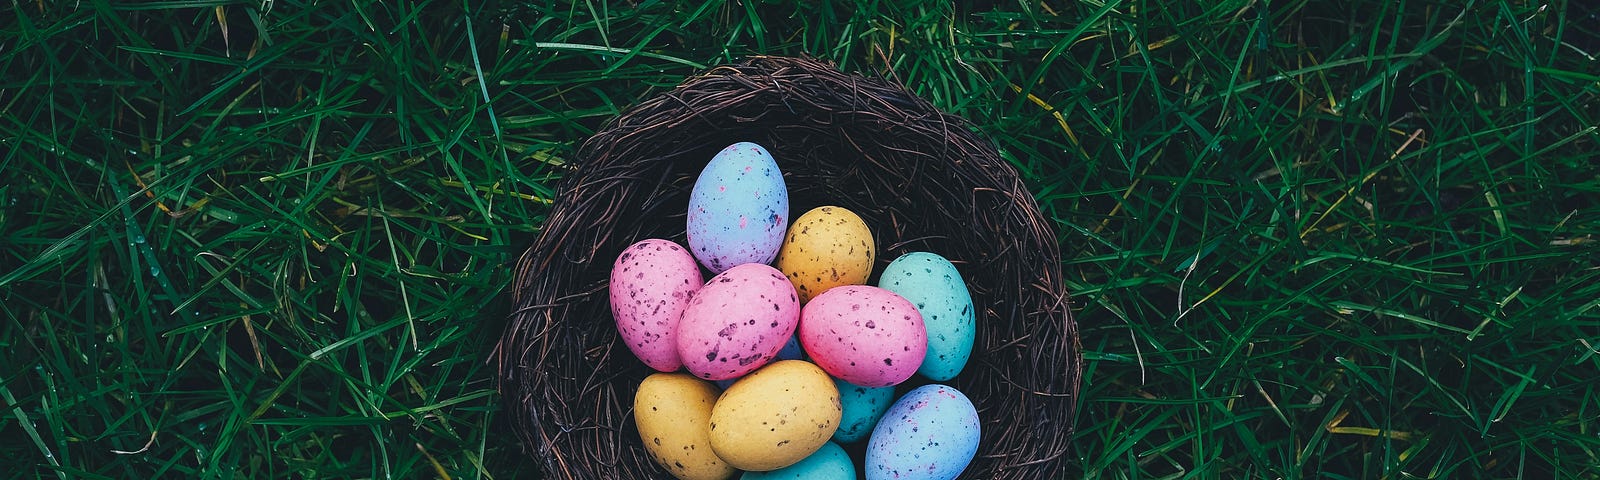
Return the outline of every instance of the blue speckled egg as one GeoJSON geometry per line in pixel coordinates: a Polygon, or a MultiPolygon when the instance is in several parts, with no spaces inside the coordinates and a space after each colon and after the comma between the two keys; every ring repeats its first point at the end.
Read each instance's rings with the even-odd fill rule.
{"type": "Polygon", "coordinates": [[[927,252],[912,252],[901,256],[884,268],[879,280],[879,287],[893,292],[910,301],[922,316],[927,335],[928,346],[924,359],[916,372],[934,381],[947,381],[956,377],[962,370],[970,358],[975,340],[975,308],[966,284],[954,265],[942,256],[927,252]]]}
{"type": "Polygon", "coordinates": [[[908,392],[893,404],[875,428],[869,441],[865,460],[867,480],[913,479],[926,480],[948,480],[956,478],[968,466],[978,450],[980,435],[980,424],[976,409],[966,396],[954,388],[939,384],[928,384],[908,392]]]}
{"type": "Polygon", "coordinates": [[[803,359],[804,352],[799,340],[798,333],[790,338],[779,351],[777,355],[777,359],[782,360],[798,360],[803,359]]]}
{"type": "Polygon", "coordinates": [[[761,146],[747,142],[739,142],[727,147],[714,156],[697,177],[689,198],[686,227],[687,242],[696,259],[715,275],[744,263],[770,264],[775,258],[782,244],[789,218],[789,199],[785,181],[773,157],[761,146]]]}
{"type": "Polygon", "coordinates": [[[747,472],[740,476],[741,480],[853,480],[857,478],[853,463],[845,450],[835,443],[828,442],[811,455],[791,466],[768,472],[747,472]]]}
{"type": "Polygon", "coordinates": [[[836,386],[839,391],[842,410],[842,415],[839,428],[833,436],[833,441],[847,444],[866,439],[876,424],[894,401],[894,386],[873,388],[851,384],[842,380],[835,379],[836,386]]]}

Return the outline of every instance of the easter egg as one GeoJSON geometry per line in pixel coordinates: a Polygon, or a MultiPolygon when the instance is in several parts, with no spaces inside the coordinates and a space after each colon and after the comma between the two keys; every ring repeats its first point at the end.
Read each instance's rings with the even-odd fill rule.
{"type": "Polygon", "coordinates": [[[834,435],[833,440],[839,443],[853,443],[866,439],[882,416],[894,401],[894,387],[883,387],[871,388],[854,385],[844,381],[835,379],[836,387],[840,393],[842,412],[840,426],[834,435]]]}
{"type": "Polygon", "coordinates": [[[838,428],[841,411],[838,392],[828,375],[814,364],[800,360],[783,360],[768,365],[735,382],[716,402],[710,416],[710,446],[717,456],[736,468],[749,471],[770,471],[794,465],[821,448],[838,428]]]}
{"type": "Polygon", "coordinates": [[[676,478],[684,480],[718,480],[731,478],[737,473],[734,468],[715,455],[710,445],[710,421],[714,405],[720,394],[719,390],[707,382],[683,373],[657,373],[649,376],[640,385],[634,399],[634,418],[639,435],[652,459],[676,478]]]}
{"type": "Polygon", "coordinates": [[[847,285],[829,289],[816,297],[802,308],[799,331],[803,348],[817,364],[831,375],[847,382],[865,387],[883,387],[899,384],[911,377],[922,363],[927,347],[926,334],[920,314],[910,302],[891,291],[871,286],[847,285]]]}
{"type": "Polygon", "coordinates": [[[709,380],[724,380],[744,375],[770,362],[795,333],[800,307],[795,290],[786,277],[772,267],[763,264],[747,263],[729,269],[711,279],[694,294],[680,321],[677,336],[677,351],[688,371],[697,377],[709,380]]]}
{"type": "Polygon", "coordinates": [[[948,480],[958,477],[976,455],[980,437],[980,424],[976,408],[966,396],[954,388],[939,384],[929,384],[914,389],[904,395],[892,405],[871,434],[865,458],[867,480],[907,479],[948,480]]]}
{"type": "Polygon", "coordinates": [[[776,267],[786,275],[796,287],[802,304],[824,291],[835,286],[865,284],[872,272],[876,247],[871,233],[863,219],[848,209],[835,206],[824,206],[815,208],[799,216],[789,228],[776,260],[776,267]]]}
{"type": "MultiPolygon", "coordinates": [[[[803,350],[798,341],[798,335],[792,336],[776,354],[775,360],[798,360],[803,358],[803,350]]],[[[731,386],[739,377],[728,379],[713,381],[719,388],[725,389],[731,386]]]]}
{"type": "Polygon", "coordinates": [[[928,252],[912,252],[895,259],[884,270],[877,285],[895,293],[911,302],[921,315],[927,333],[928,343],[926,355],[917,372],[934,381],[948,381],[959,374],[970,358],[975,340],[975,308],[966,284],[954,265],[942,256],[928,252]]]}
{"type": "Polygon", "coordinates": [[[781,245],[789,217],[788,191],[782,174],[772,156],[761,146],[747,142],[739,142],[726,147],[714,156],[701,171],[692,188],[689,199],[686,226],[687,242],[695,258],[715,275],[740,264],[751,263],[769,264],[774,260],[781,245]]]}
{"type": "Polygon", "coordinates": [[[658,371],[669,372],[677,370],[683,365],[676,349],[676,334],[680,320],[690,301],[691,295],[702,286],[703,280],[698,265],[688,250],[671,241],[658,239],[646,239],[625,248],[615,261],[610,274],[609,287],[610,306],[622,341],[632,353],[648,366],[658,371]]]}
{"type": "Polygon", "coordinates": [[[739,480],[853,480],[857,479],[854,465],[845,449],[834,443],[828,442],[811,455],[793,465],[769,472],[745,472],[739,480]]]}

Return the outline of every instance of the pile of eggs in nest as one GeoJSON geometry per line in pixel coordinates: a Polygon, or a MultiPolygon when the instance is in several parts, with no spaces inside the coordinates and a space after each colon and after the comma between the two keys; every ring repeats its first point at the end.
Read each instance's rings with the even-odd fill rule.
{"type": "Polygon", "coordinates": [[[610,303],[621,339],[642,362],[657,371],[642,382],[635,397],[634,418],[640,436],[652,458],[673,476],[687,480],[731,478],[743,471],[743,479],[855,479],[858,471],[843,446],[865,441],[865,478],[953,479],[960,474],[977,454],[980,425],[975,407],[961,391],[938,383],[955,378],[969,360],[974,342],[974,305],[956,266],[937,253],[913,251],[892,261],[879,273],[877,285],[868,285],[878,251],[865,220],[845,208],[830,205],[812,209],[790,223],[788,189],[773,157],[756,143],[739,142],[721,150],[701,171],[690,194],[686,226],[687,247],[662,239],[645,239],[627,247],[614,262],[609,285],[610,303]],[[896,388],[917,374],[932,381],[896,396],[896,388]]]}

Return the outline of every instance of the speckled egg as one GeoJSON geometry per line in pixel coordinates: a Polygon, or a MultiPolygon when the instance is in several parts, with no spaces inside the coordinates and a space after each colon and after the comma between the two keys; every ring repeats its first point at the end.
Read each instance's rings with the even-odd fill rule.
{"type": "Polygon", "coordinates": [[[800,215],[789,228],[776,260],[776,267],[792,280],[799,294],[802,305],[825,290],[836,286],[865,284],[872,273],[876,248],[871,232],[863,219],[848,209],[835,206],[821,206],[800,215]]]}
{"type": "Polygon", "coordinates": [[[652,459],[675,477],[684,480],[719,480],[732,478],[738,471],[715,455],[710,445],[710,419],[720,391],[709,383],[683,373],[656,373],[647,377],[639,387],[634,400],[634,417],[639,435],[652,459]]]}
{"type": "Polygon", "coordinates": [[[887,410],[894,400],[894,387],[883,387],[871,388],[855,385],[835,378],[836,387],[840,393],[842,413],[839,429],[834,433],[833,441],[848,444],[866,439],[882,416],[887,410]]]}
{"type": "Polygon", "coordinates": [[[646,239],[625,248],[615,261],[610,275],[609,286],[610,305],[621,339],[635,356],[648,366],[658,371],[669,372],[677,370],[683,365],[676,349],[676,334],[680,320],[694,292],[701,288],[703,281],[701,271],[688,250],[671,241],[659,239],[646,239]]]}
{"type": "Polygon", "coordinates": [[[976,408],[965,395],[951,387],[938,384],[928,384],[910,391],[894,403],[875,428],[869,441],[865,460],[867,480],[913,479],[926,480],[948,480],[956,478],[968,466],[978,450],[980,435],[980,424],[976,408]]]}
{"type": "Polygon", "coordinates": [[[878,282],[878,286],[896,293],[913,303],[921,315],[927,332],[928,344],[926,355],[917,372],[933,381],[947,381],[956,377],[962,370],[971,356],[975,340],[975,308],[966,284],[954,265],[942,256],[928,252],[912,252],[901,256],[886,266],[878,282]]]}
{"type": "Polygon", "coordinates": [[[853,463],[845,449],[834,443],[828,442],[811,455],[791,466],[768,472],[746,472],[739,478],[743,480],[853,480],[857,478],[853,463]]]}
{"type": "Polygon", "coordinates": [[[796,292],[786,277],[772,267],[763,264],[750,263],[737,266],[713,277],[695,293],[681,319],[677,336],[677,351],[688,371],[697,377],[709,380],[724,380],[744,375],[771,361],[795,333],[800,308],[796,292]]]}
{"type": "Polygon", "coordinates": [[[802,308],[799,331],[802,345],[810,358],[831,375],[852,384],[868,387],[882,387],[896,385],[910,378],[922,362],[926,351],[927,339],[921,316],[909,301],[890,291],[874,286],[846,285],[826,290],[802,308]]]}
{"type": "MultiPolygon", "coordinates": [[[[790,338],[779,351],[776,356],[776,360],[798,360],[803,359],[804,355],[803,350],[798,341],[798,333],[790,338]]],[[[725,389],[730,387],[739,377],[730,379],[718,380],[714,382],[719,388],[725,389]]]]}
{"type": "Polygon", "coordinates": [[[785,181],[773,157],[761,146],[747,142],[739,142],[725,148],[712,158],[697,177],[689,197],[686,228],[687,242],[696,259],[715,275],[740,264],[751,263],[771,264],[781,246],[789,217],[789,200],[785,181]]]}
{"type": "Polygon", "coordinates": [[[838,391],[825,372],[811,363],[798,360],[782,360],[764,367],[739,380],[723,393],[712,410],[710,421],[710,444],[717,456],[736,468],[749,471],[770,471],[793,465],[815,452],[828,441],[838,427],[841,413],[838,391]]]}

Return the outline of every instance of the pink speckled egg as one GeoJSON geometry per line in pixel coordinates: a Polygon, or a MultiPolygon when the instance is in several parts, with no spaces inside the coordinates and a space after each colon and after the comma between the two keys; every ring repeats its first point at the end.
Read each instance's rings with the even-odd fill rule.
{"type": "Polygon", "coordinates": [[[701,288],[703,278],[695,259],[687,249],[671,241],[659,239],[646,239],[625,248],[614,263],[609,282],[610,305],[621,338],[627,346],[643,363],[658,371],[669,372],[678,370],[682,364],[676,349],[676,333],[681,319],[694,293],[701,288]]]}
{"type": "Polygon", "coordinates": [[[864,387],[881,387],[899,384],[911,377],[923,361],[927,346],[926,332],[921,315],[908,300],[886,289],[870,286],[849,285],[831,288],[812,299],[802,310],[799,330],[802,346],[815,363],[836,378],[864,387]]]}
{"type": "Polygon", "coordinates": [[[773,360],[796,330],[800,309],[796,290],[787,278],[774,267],[757,263],[746,263],[731,268],[713,277],[694,295],[683,315],[677,337],[677,351],[688,371],[697,377],[710,380],[723,380],[738,377],[755,370],[773,360]]]}

